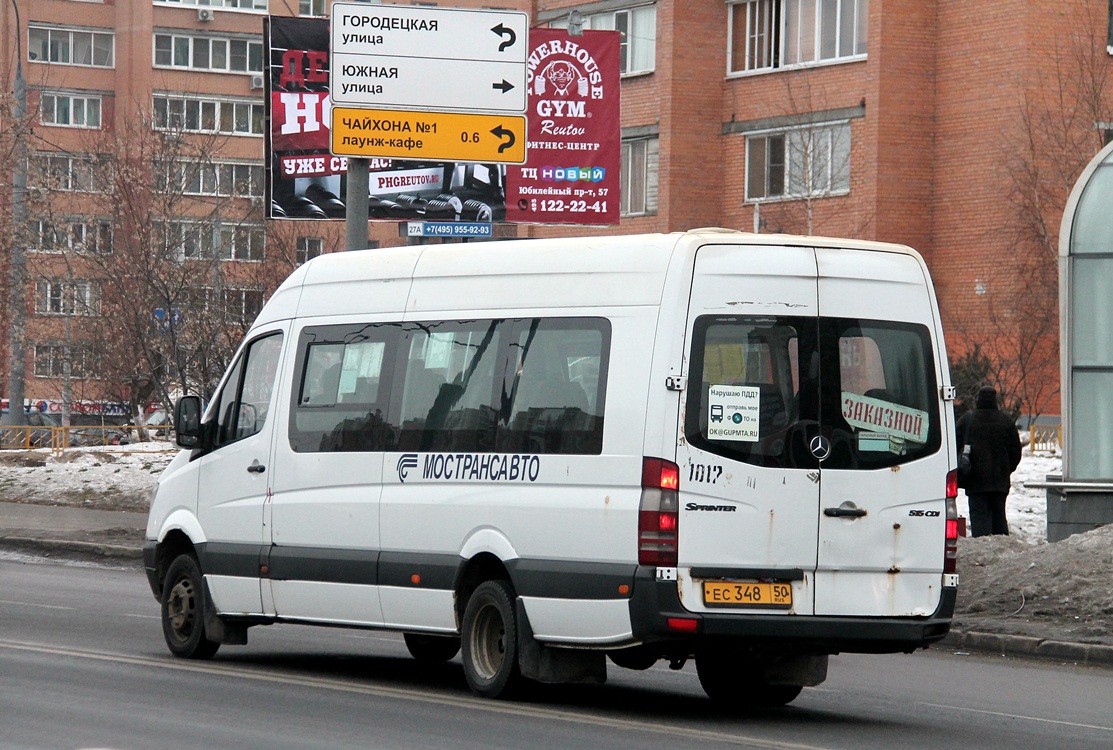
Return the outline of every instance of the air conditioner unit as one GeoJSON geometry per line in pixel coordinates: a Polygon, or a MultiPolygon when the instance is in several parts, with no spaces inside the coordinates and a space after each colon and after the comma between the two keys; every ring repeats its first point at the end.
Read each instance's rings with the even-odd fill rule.
{"type": "Polygon", "coordinates": [[[251,83],[250,85],[251,89],[264,89],[265,83],[264,76],[260,75],[251,75],[251,83]]]}
{"type": "Polygon", "coordinates": [[[209,8],[199,8],[197,12],[199,22],[200,21],[213,21],[215,17],[215,11],[209,8]]]}

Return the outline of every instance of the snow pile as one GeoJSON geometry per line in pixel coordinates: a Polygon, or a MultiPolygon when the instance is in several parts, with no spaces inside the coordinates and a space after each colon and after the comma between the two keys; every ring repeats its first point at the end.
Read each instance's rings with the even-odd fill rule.
{"type": "Polygon", "coordinates": [[[69,449],[57,457],[45,450],[0,452],[0,501],[79,506],[83,507],[146,512],[149,506],[149,498],[159,475],[177,452],[168,442],[148,442],[129,445],[69,449]]]}

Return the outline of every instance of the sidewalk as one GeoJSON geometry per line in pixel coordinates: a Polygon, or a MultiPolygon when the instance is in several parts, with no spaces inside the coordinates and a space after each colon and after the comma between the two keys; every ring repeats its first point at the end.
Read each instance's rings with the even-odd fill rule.
{"type": "Polygon", "coordinates": [[[117,564],[142,565],[142,546],[146,523],[146,514],[133,512],[97,510],[63,506],[54,506],[14,503],[0,503],[0,550],[15,551],[52,557],[66,557],[87,560],[100,560],[117,564]]]}
{"type": "MultiPolygon", "coordinates": [[[[133,512],[96,510],[62,506],[0,503],[0,551],[13,551],[28,554],[141,567],[146,514],[133,512]]],[[[1037,658],[1093,665],[1113,665],[1113,646],[1064,641],[1013,634],[982,632],[971,629],[954,629],[935,648],[1037,658]]]]}

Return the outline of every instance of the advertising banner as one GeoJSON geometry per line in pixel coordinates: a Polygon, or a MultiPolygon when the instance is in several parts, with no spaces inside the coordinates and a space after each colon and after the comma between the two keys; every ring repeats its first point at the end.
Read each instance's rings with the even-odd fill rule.
{"type": "Polygon", "coordinates": [[[581,36],[572,36],[562,29],[535,28],[530,30],[530,52],[527,62],[529,91],[527,163],[522,167],[507,166],[507,221],[524,223],[619,224],[619,202],[621,139],[620,108],[620,33],[613,31],[585,31],[581,36]]]}
{"type": "MultiPolygon", "coordinates": [[[[584,32],[583,37],[570,37],[564,30],[530,29],[529,38],[528,145],[525,164],[520,167],[495,164],[369,158],[369,220],[440,222],[444,221],[591,224],[618,224],[620,141],[619,98],[619,34],[615,32],[584,32]],[[510,212],[507,205],[508,184],[512,179],[514,203],[510,212]]],[[[330,154],[331,116],[328,20],[272,16],[265,19],[267,106],[270,126],[266,139],[268,219],[344,219],[347,184],[347,158],[330,154]]]]}

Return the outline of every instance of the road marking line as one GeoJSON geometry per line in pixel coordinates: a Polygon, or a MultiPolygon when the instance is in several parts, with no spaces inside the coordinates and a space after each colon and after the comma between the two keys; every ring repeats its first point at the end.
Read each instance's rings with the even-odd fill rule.
{"type": "Polygon", "coordinates": [[[953,706],[921,702],[920,705],[924,705],[929,707],[963,711],[1006,718],[1027,720],[1035,722],[1096,730],[1109,732],[1113,732],[1113,727],[1086,724],[1022,715],[957,706],[953,706]]]}
{"type": "Polygon", "coordinates": [[[0,604],[6,604],[18,606],[36,607],[41,608],[61,610],[73,610],[73,607],[53,605],[7,600],[0,600],[0,604]]]}
{"type": "Polygon", "coordinates": [[[690,743],[694,740],[732,744],[768,750],[834,750],[828,747],[781,741],[647,722],[578,714],[568,710],[514,704],[509,706],[487,699],[428,694],[417,690],[368,685],[354,682],[294,675],[277,672],[267,672],[238,665],[232,667],[175,660],[86,651],[35,643],[0,640],[0,649],[6,649],[173,670],[307,687],[449,706],[492,713],[522,716],[630,731],[638,731],[681,738],[690,743]]]}

